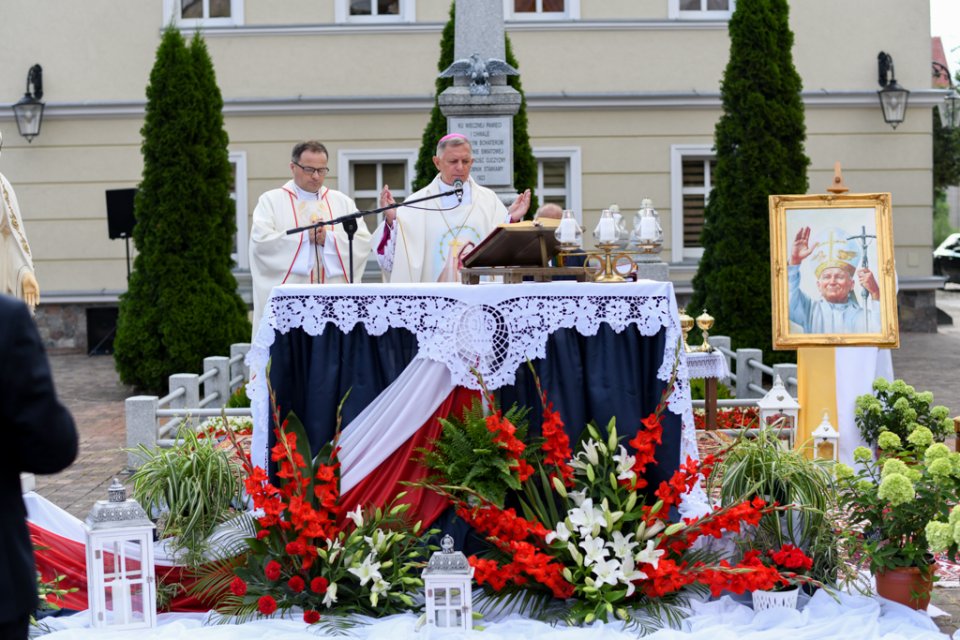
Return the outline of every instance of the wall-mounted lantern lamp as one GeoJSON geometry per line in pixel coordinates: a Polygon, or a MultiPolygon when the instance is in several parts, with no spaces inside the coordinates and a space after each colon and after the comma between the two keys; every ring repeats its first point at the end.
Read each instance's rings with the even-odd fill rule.
{"type": "Polygon", "coordinates": [[[949,86],[949,93],[944,99],[944,103],[938,106],[942,126],[947,129],[955,129],[960,127],[960,97],[954,84],[948,68],[940,62],[932,61],[933,77],[944,80],[949,86]]]}
{"type": "Polygon", "coordinates": [[[26,89],[26,94],[12,106],[20,134],[30,142],[39,134],[45,105],[41,100],[43,95],[42,80],[42,69],[39,64],[35,64],[28,70],[26,89]]]}
{"type": "Polygon", "coordinates": [[[884,121],[891,125],[894,129],[904,120],[908,99],[910,92],[899,85],[895,78],[893,61],[891,55],[881,51],[878,56],[879,85],[882,87],[878,94],[883,114],[884,121]]]}

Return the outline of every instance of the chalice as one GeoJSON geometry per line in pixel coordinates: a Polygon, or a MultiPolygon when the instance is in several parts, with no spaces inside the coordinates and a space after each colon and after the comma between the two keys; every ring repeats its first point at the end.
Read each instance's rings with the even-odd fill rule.
{"type": "Polygon", "coordinates": [[[708,314],[706,309],[704,309],[703,313],[695,319],[697,327],[701,329],[703,341],[698,350],[701,352],[712,352],[715,348],[708,343],[709,331],[712,327],[714,323],[714,318],[708,314]]]}
{"type": "Polygon", "coordinates": [[[679,319],[683,337],[684,351],[689,352],[693,351],[688,344],[688,335],[694,326],[695,322],[694,318],[690,316],[686,313],[685,308],[681,308],[679,312],[679,319]]]}

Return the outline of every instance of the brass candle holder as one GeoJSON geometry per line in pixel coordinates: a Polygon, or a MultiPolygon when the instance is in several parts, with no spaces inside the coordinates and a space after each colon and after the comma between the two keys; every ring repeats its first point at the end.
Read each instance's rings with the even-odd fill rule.
{"type": "Polygon", "coordinates": [[[703,313],[695,319],[697,327],[701,329],[703,341],[697,351],[708,353],[714,351],[714,347],[708,343],[709,331],[714,323],[714,318],[708,314],[706,309],[704,309],[703,313]]]}
{"type": "Polygon", "coordinates": [[[636,265],[630,254],[617,250],[621,248],[618,243],[603,242],[596,245],[603,253],[592,253],[587,255],[586,264],[598,265],[591,270],[589,266],[585,268],[595,274],[593,278],[595,282],[604,282],[608,283],[625,282],[625,278],[617,267],[622,264],[627,266],[626,272],[627,276],[636,269],[636,265]]]}
{"type": "Polygon", "coordinates": [[[694,326],[695,322],[694,318],[686,313],[685,308],[681,308],[679,312],[679,319],[683,337],[684,351],[688,353],[694,350],[688,345],[688,335],[694,326]]]}

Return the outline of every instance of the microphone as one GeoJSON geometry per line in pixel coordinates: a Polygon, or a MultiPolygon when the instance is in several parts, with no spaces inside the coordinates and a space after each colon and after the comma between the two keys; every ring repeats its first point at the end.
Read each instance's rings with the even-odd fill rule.
{"type": "Polygon", "coordinates": [[[458,203],[462,203],[463,197],[463,181],[458,178],[453,181],[454,194],[457,196],[458,203]]]}

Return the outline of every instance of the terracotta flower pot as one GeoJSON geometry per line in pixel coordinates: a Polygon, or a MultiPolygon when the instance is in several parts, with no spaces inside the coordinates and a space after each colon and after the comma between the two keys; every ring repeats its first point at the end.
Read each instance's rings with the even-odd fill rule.
{"type": "Polygon", "coordinates": [[[904,567],[882,570],[875,574],[878,595],[890,600],[900,603],[917,610],[926,610],[930,600],[930,596],[933,584],[933,568],[904,567]]]}

